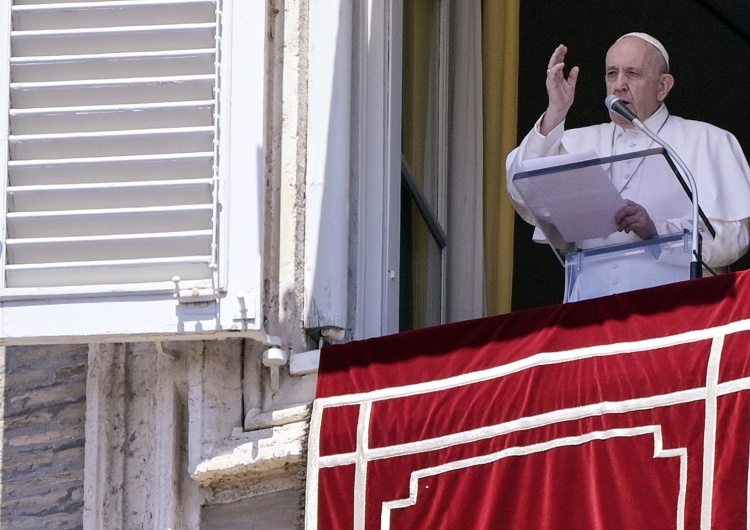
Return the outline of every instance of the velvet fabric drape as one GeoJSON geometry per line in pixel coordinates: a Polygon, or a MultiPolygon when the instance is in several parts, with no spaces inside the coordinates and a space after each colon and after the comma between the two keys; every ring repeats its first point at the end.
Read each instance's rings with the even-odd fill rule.
{"type": "Polygon", "coordinates": [[[521,530],[746,528],[748,523],[748,466],[750,439],[750,272],[740,272],[590,300],[435,327],[323,349],[309,437],[306,528],[344,529],[487,528],[521,530]]]}

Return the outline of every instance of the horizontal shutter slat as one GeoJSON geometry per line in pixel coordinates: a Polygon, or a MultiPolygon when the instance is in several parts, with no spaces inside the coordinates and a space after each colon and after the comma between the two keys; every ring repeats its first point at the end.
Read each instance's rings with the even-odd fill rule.
{"type": "Polygon", "coordinates": [[[7,281],[20,288],[41,287],[54,287],[62,285],[104,285],[115,276],[118,280],[118,284],[155,282],[164,281],[177,276],[184,280],[203,280],[210,272],[210,256],[197,256],[178,259],[89,262],[61,263],[55,266],[37,267],[32,265],[22,266],[10,265],[6,267],[7,281]]]}
{"type": "Polygon", "coordinates": [[[137,2],[127,1],[87,2],[68,2],[63,5],[57,4],[15,5],[11,11],[18,23],[13,25],[17,30],[33,29],[55,29],[97,27],[104,25],[135,26],[147,23],[151,25],[199,23],[213,17],[213,5],[204,1],[157,1],[151,2],[142,0],[137,2]]]}
{"type": "Polygon", "coordinates": [[[107,261],[127,259],[138,259],[185,256],[190,255],[210,255],[211,230],[195,230],[194,231],[174,232],[151,234],[128,234],[103,237],[82,237],[44,238],[19,240],[11,239],[6,241],[7,251],[14,256],[14,260],[28,265],[35,264],[80,261],[107,261]]]}
{"type": "Polygon", "coordinates": [[[16,82],[66,81],[84,79],[106,79],[111,77],[111,68],[117,68],[118,76],[122,78],[178,76],[192,74],[212,74],[214,70],[214,54],[211,48],[210,49],[173,50],[133,53],[119,53],[80,55],[70,55],[16,58],[11,60],[12,79],[16,82]]]}
{"type": "Polygon", "coordinates": [[[198,75],[194,76],[173,76],[160,78],[98,80],[80,82],[42,83],[11,83],[10,90],[12,108],[48,107],[94,105],[106,105],[129,104],[201,100],[213,97],[214,77],[210,75],[198,75]]]}
{"type": "Polygon", "coordinates": [[[120,28],[77,29],[66,31],[18,31],[11,32],[14,56],[18,57],[31,56],[46,56],[80,54],[120,53],[125,52],[191,49],[211,46],[215,38],[213,23],[204,24],[182,25],[174,27],[147,26],[120,28]]]}
{"type": "Polygon", "coordinates": [[[155,122],[160,123],[163,128],[193,127],[212,122],[214,109],[212,100],[168,105],[118,105],[62,108],[20,109],[10,113],[10,129],[12,135],[78,132],[96,132],[105,129],[112,131],[142,129],[155,122]]]}
{"type": "Polygon", "coordinates": [[[56,159],[67,156],[74,157],[89,157],[119,155],[131,155],[204,151],[212,146],[213,128],[209,126],[200,128],[183,128],[164,130],[142,131],[109,131],[105,133],[79,133],[11,136],[9,140],[11,156],[17,159],[56,159]]]}
{"type": "Polygon", "coordinates": [[[77,210],[89,208],[115,208],[123,204],[140,207],[159,207],[192,204],[199,205],[209,203],[211,199],[211,179],[194,179],[174,181],[154,181],[95,184],[12,186],[7,190],[15,212],[41,211],[56,210],[75,207],[77,210]]]}
{"type": "Polygon", "coordinates": [[[51,211],[39,212],[13,212],[8,214],[8,237],[13,238],[68,236],[73,235],[102,235],[138,232],[146,233],[162,231],[197,230],[209,227],[212,216],[212,209],[210,205],[197,205],[193,206],[128,208],[91,210],[51,211]]]}
{"type": "Polygon", "coordinates": [[[125,182],[137,182],[143,180],[204,178],[210,174],[213,161],[213,152],[194,152],[190,153],[170,153],[149,155],[116,156],[106,157],[30,160],[9,161],[9,181],[11,186],[46,184],[52,185],[76,183],[125,182]]]}

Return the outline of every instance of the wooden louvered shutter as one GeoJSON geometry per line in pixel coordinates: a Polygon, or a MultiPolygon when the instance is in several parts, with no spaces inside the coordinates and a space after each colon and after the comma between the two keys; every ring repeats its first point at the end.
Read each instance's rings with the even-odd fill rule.
{"type": "Polygon", "coordinates": [[[168,322],[155,329],[186,330],[184,315],[174,311],[174,298],[183,303],[203,302],[201,313],[187,318],[199,330],[207,330],[201,320],[213,314],[215,330],[229,325],[246,330],[248,321],[257,318],[259,291],[260,183],[262,164],[241,152],[262,152],[264,2],[192,0],[91,0],[83,2],[52,0],[14,0],[10,8],[8,132],[4,278],[0,301],[41,299],[45,293],[58,297],[114,293],[122,299],[123,293],[158,293],[168,322]],[[248,49],[244,62],[231,67],[221,63],[221,55],[232,56],[231,45],[248,49]],[[232,223],[242,225],[245,249],[237,250],[228,238],[232,223]],[[229,322],[218,322],[221,298],[229,293],[239,293],[224,316],[229,322]],[[241,18],[231,40],[222,44],[221,28],[232,29],[227,16],[241,18]],[[232,112],[244,112],[244,116],[219,115],[222,100],[232,112]],[[233,88],[242,102],[234,103],[229,94],[233,88]],[[231,78],[225,91],[221,76],[231,78]],[[220,139],[221,122],[228,132],[220,139]],[[234,129],[237,139],[228,138],[234,122],[234,129]],[[230,202],[241,203],[231,212],[230,202]],[[232,272],[231,259],[240,273],[232,272]]]}
{"type": "Polygon", "coordinates": [[[6,287],[46,287],[161,282],[178,276],[183,280],[211,280],[213,199],[216,18],[214,2],[204,0],[87,2],[75,4],[50,1],[33,3],[16,0],[12,10],[8,191],[6,287]]]}

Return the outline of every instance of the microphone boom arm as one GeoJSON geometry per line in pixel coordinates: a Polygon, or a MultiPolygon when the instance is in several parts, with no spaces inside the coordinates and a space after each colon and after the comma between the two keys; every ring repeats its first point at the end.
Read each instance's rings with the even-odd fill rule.
{"type": "Polygon", "coordinates": [[[673,149],[665,142],[644,125],[639,119],[635,118],[631,122],[642,131],[651,139],[665,149],[666,152],[679,167],[688,183],[692,196],[692,223],[693,227],[692,238],[692,245],[690,269],[690,279],[700,278],[702,275],[702,261],[700,244],[699,225],[699,214],[700,210],[699,206],[697,185],[693,176],[685,163],[673,149]]]}

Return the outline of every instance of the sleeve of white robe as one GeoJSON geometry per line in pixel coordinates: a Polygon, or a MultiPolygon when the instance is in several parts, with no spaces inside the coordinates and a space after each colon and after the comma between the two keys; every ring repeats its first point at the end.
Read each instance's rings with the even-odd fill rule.
{"type": "MultiPolygon", "coordinates": [[[[700,154],[692,157],[693,171],[697,179],[701,176],[711,176],[710,180],[704,180],[703,184],[710,184],[709,188],[703,188],[699,196],[700,203],[717,233],[713,239],[701,220],[702,245],[702,259],[711,268],[726,267],[741,258],[750,249],[750,168],[740,145],[735,136],[727,131],[718,129],[707,124],[701,124],[697,134],[694,121],[692,128],[682,128],[686,135],[690,133],[700,139],[685,156],[700,154]]],[[[684,218],[654,221],[659,235],[692,229],[692,215],[684,218]]]]}
{"type": "Polygon", "coordinates": [[[530,224],[535,224],[533,216],[520,195],[512,177],[517,173],[523,171],[522,164],[525,160],[529,160],[567,153],[562,144],[562,139],[564,131],[564,122],[555,127],[547,136],[543,136],[540,131],[540,125],[544,115],[542,115],[518,147],[511,152],[506,159],[507,181],[506,185],[511,199],[516,210],[523,219],[530,224]]]}
{"type": "MultiPolygon", "coordinates": [[[[745,254],[750,246],[750,220],[744,219],[737,221],[724,221],[717,219],[709,219],[716,232],[716,236],[713,239],[707,229],[702,228],[702,258],[705,264],[712,268],[725,267],[732,264],[745,254]]],[[[677,220],[655,221],[657,231],[660,235],[679,232],[692,229],[692,219],[675,219],[677,220]]]]}

